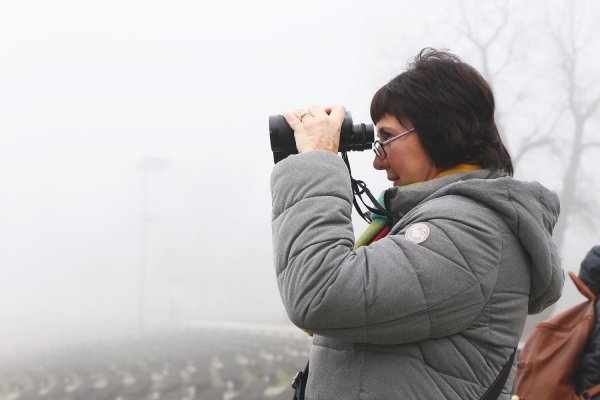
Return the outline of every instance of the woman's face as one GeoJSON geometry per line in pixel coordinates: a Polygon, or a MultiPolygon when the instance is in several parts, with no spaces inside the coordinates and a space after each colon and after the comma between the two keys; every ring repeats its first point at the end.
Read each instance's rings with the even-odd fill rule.
{"type": "MultiPolygon", "coordinates": [[[[417,131],[385,145],[386,158],[382,160],[376,155],[373,163],[374,169],[386,171],[388,180],[392,181],[395,186],[402,186],[410,184],[429,180],[438,175],[441,171],[436,168],[433,162],[426,152],[421,143],[417,131]]],[[[393,116],[389,114],[384,114],[383,118],[376,123],[377,134],[381,142],[391,138],[414,127],[410,122],[401,123],[393,116]]]]}

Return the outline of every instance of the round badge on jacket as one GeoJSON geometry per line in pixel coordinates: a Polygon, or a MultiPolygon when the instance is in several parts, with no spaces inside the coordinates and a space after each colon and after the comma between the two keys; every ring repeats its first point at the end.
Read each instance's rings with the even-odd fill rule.
{"type": "Polygon", "coordinates": [[[425,241],[429,237],[430,233],[429,227],[423,223],[417,223],[410,226],[405,233],[405,238],[410,241],[414,243],[421,243],[425,241]]]}

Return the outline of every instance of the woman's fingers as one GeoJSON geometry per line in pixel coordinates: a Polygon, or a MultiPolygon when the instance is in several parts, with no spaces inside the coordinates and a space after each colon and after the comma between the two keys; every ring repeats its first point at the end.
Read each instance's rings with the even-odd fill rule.
{"type": "Polygon", "coordinates": [[[313,106],[308,109],[308,110],[311,116],[318,118],[325,118],[329,115],[328,114],[322,107],[317,106],[313,106]]]}
{"type": "Polygon", "coordinates": [[[283,115],[286,121],[291,128],[295,131],[299,128],[301,127],[301,120],[296,113],[297,112],[287,112],[283,114],[283,115]]]}
{"type": "Polygon", "coordinates": [[[290,112],[284,114],[284,118],[293,130],[297,148],[300,153],[307,151],[318,150],[325,150],[334,152],[338,151],[341,127],[345,114],[345,108],[341,106],[335,106],[327,109],[317,106],[313,106],[308,108],[300,109],[290,112]]]}
{"type": "Polygon", "coordinates": [[[340,105],[336,106],[329,107],[325,109],[331,118],[332,118],[336,121],[341,125],[346,115],[346,110],[344,106],[338,106],[340,105]]]}

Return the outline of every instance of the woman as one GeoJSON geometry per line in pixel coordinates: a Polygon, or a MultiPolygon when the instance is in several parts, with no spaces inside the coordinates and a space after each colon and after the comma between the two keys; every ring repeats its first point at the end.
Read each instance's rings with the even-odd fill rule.
{"type": "MultiPolygon", "coordinates": [[[[372,99],[371,112],[379,140],[375,145],[374,169],[384,171],[394,186],[385,191],[382,203],[392,216],[387,218],[355,243],[351,220],[352,196],[349,175],[344,162],[336,155],[344,107],[321,108],[313,107],[284,115],[294,131],[299,153],[276,164],[272,174],[274,260],[282,299],[292,323],[314,333],[306,398],[311,400],[348,399],[479,399],[500,373],[518,343],[528,313],[538,313],[559,299],[564,279],[556,247],[550,236],[559,214],[558,197],[540,185],[511,179],[513,168],[494,121],[494,100],[490,87],[477,71],[450,53],[425,48],[406,70],[381,88],[372,99]]],[[[507,398],[512,378],[505,383],[502,398],[507,398]]]]}

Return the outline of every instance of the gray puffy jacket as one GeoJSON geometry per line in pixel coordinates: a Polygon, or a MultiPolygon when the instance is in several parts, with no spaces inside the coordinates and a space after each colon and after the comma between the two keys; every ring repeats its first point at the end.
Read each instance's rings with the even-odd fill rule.
{"type": "MultiPolygon", "coordinates": [[[[351,221],[352,197],[349,174],[342,160],[332,152],[316,151],[288,157],[276,165],[271,177],[274,260],[280,293],[289,317],[296,326],[315,332],[310,358],[311,366],[306,395],[308,400],[479,399],[494,380],[518,343],[527,314],[540,312],[560,297],[564,279],[556,246],[550,237],[559,212],[558,197],[537,183],[522,182],[485,170],[456,174],[413,185],[389,189],[389,205],[392,211],[404,216],[395,223],[389,235],[371,245],[353,251],[354,235],[351,221]]],[[[506,382],[503,399],[507,399],[512,377],[506,382]]]]}

